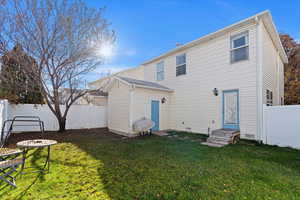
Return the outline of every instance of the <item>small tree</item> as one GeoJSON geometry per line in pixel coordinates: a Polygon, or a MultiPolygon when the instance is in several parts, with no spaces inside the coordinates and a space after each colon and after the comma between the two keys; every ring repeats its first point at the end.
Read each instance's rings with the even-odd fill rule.
{"type": "MultiPolygon", "coordinates": [[[[2,25],[0,33],[0,53],[4,54],[16,44],[20,44],[26,54],[36,61],[36,68],[25,64],[24,69],[26,75],[31,77],[34,82],[40,89],[40,91],[46,103],[57,118],[59,125],[59,131],[64,131],[66,126],[66,119],[69,109],[76,100],[86,94],[86,90],[84,90],[84,78],[86,74],[94,69],[100,64],[102,64],[105,58],[101,53],[101,49],[113,44],[115,40],[115,36],[114,32],[110,30],[109,25],[106,20],[102,17],[103,9],[96,9],[90,8],[83,2],[79,0],[13,0],[9,1],[0,1],[0,26],[2,25]],[[65,103],[65,107],[63,110],[60,106],[59,92],[61,88],[69,88],[70,92],[65,103]]],[[[22,63],[22,58],[18,57],[18,61],[22,63]]]]}
{"type": "Polygon", "coordinates": [[[280,35],[281,41],[286,52],[289,60],[289,63],[284,66],[285,86],[285,104],[300,104],[300,44],[297,43],[290,35],[286,34],[282,34],[280,35]]]}

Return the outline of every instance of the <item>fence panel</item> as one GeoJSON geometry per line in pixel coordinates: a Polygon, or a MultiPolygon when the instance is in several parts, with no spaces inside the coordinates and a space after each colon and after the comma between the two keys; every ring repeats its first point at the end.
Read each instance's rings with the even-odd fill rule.
{"type": "Polygon", "coordinates": [[[300,149],[300,105],[293,105],[289,106],[264,106],[264,112],[263,114],[264,118],[263,123],[264,131],[263,129],[264,137],[264,143],[272,145],[276,145],[284,147],[290,147],[300,149]]]}
{"type": "MultiPolygon", "coordinates": [[[[74,129],[95,128],[101,128],[107,126],[107,111],[106,106],[82,105],[73,105],[70,109],[67,116],[66,129],[74,129]]],[[[44,123],[45,127],[45,130],[52,131],[58,130],[58,124],[57,120],[55,116],[48,107],[47,105],[43,105],[23,104],[14,105],[10,104],[9,107],[9,118],[13,118],[15,116],[39,116],[44,123]]],[[[39,131],[39,127],[33,127],[29,126],[25,127],[23,125],[19,127],[14,127],[14,132],[25,131],[39,131]]],[[[17,125],[26,124],[23,122],[18,122],[17,125]]],[[[61,108],[63,110],[66,108],[62,105],[61,108]]]]}

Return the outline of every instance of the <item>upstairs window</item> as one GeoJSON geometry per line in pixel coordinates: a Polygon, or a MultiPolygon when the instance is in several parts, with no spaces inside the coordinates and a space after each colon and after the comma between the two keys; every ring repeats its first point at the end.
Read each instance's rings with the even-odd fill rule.
{"type": "Polygon", "coordinates": [[[272,106],[273,104],[273,92],[267,89],[266,92],[266,105],[268,106],[272,106]]]}
{"type": "Polygon", "coordinates": [[[164,61],[160,61],[162,62],[157,63],[156,68],[156,77],[157,81],[161,81],[164,80],[164,61]]]}
{"type": "Polygon", "coordinates": [[[186,73],[186,54],[183,54],[176,56],[176,76],[185,75],[186,73]]]}
{"type": "Polygon", "coordinates": [[[248,31],[231,37],[231,63],[234,63],[239,61],[248,60],[249,58],[249,35],[248,31]]]}

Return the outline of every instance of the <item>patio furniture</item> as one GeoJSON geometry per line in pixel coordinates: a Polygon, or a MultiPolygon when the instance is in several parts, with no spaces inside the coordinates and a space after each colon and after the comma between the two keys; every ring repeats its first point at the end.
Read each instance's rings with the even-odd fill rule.
{"type": "Polygon", "coordinates": [[[153,128],[155,124],[154,123],[153,121],[144,117],[139,120],[135,121],[133,125],[133,130],[139,133],[140,136],[149,135],[153,134],[152,133],[151,129],[153,128]]]}
{"type": "Polygon", "coordinates": [[[15,177],[11,176],[12,173],[15,172],[17,167],[23,163],[23,159],[19,158],[19,159],[16,158],[11,160],[0,161],[0,180],[2,180],[6,182],[10,185],[16,187],[17,187],[15,183],[15,177]],[[9,177],[12,180],[8,180],[9,177]]]}
{"type": "Polygon", "coordinates": [[[22,153],[22,151],[18,149],[6,148],[0,148],[0,161],[1,161],[5,160],[9,158],[16,157],[20,154],[22,153]]]}
{"type": "Polygon", "coordinates": [[[15,177],[11,176],[12,173],[15,172],[17,167],[23,163],[23,159],[19,158],[15,158],[23,152],[18,149],[0,148],[0,180],[2,180],[12,186],[17,187],[15,183],[15,177]],[[7,179],[10,178],[11,180],[7,179]]]}
{"type": "Polygon", "coordinates": [[[14,127],[30,127],[28,126],[35,127],[39,127],[40,130],[43,135],[44,131],[44,122],[40,120],[41,119],[37,116],[14,116],[13,119],[5,120],[2,127],[1,134],[0,147],[3,147],[7,141],[10,136],[12,132],[14,127]]]}
{"type": "MultiPolygon", "coordinates": [[[[41,139],[37,139],[33,140],[27,140],[16,143],[19,148],[23,149],[23,158],[22,171],[23,175],[25,173],[46,172],[44,171],[49,172],[50,170],[50,156],[51,146],[57,144],[57,141],[53,140],[41,139]],[[28,168],[32,168],[33,167],[29,167],[25,168],[25,159],[26,161],[28,151],[34,148],[39,148],[37,149],[43,148],[47,148],[47,156],[44,164],[42,169],[40,170],[28,172],[23,172],[23,170],[28,168]],[[46,169],[47,165],[49,167],[46,169]]],[[[35,152],[37,152],[36,150],[35,152]]]]}

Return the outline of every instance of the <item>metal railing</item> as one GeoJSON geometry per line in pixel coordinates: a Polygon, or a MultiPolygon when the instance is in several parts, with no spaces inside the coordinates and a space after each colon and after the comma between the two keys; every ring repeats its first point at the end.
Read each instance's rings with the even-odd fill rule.
{"type": "Polygon", "coordinates": [[[13,127],[18,127],[16,126],[23,127],[28,126],[35,127],[39,127],[42,134],[44,133],[44,122],[37,116],[14,116],[13,119],[9,119],[4,121],[2,128],[1,133],[0,147],[3,147],[7,141],[11,134],[13,130],[13,127]],[[21,122],[24,124],[16,124],[16,122],[21,122]],[[7,127],[9,126],[9,128],[7,127]],[[8,128],[8,131],[7,129],[8,128]]]}

